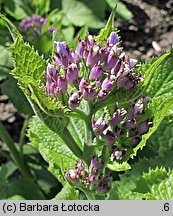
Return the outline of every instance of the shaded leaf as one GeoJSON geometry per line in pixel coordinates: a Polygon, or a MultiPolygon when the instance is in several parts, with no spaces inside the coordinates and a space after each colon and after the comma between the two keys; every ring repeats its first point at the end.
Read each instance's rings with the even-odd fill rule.
{"type": "Polygon", "coordinates": [[[56,196],[53,200],[76,200],[78,199],[78,195],[79,193],[75,188],[74,186],[70,185],[67,183],[62,189],[56,196]]]}
{"type": "Polygon", "coordinates": [[[65,184],[66,182],[63,176],[64,172],[65,172],[66,168],[75,166],[74,165],[74,163],[77,159],[74,155],[64,143],[62,139],[55,133],[46,127],[46,125],[36,117],[34,117],[30,125],[30,127],[28,131],[28,136],[30,139],[31,144],[37,148],[40,152],[45,160],[49,163],[50,170],[58,179],[62,184],[65,184]]]}
{"type": "Polygon", "coordinates": [[[63,0],[62,3],[62,7],[64,12],[66,16],[74,25],[78,26],[82,26],[86,25],[93,28],[99,28],[103,27],[104,24],[103,21],[105,9],[105,1],[96,0],[94,1],[80,0],[82,1],[74,0],[63,0]],[[98,6],[99,4],[99,8],[98,6]]]}

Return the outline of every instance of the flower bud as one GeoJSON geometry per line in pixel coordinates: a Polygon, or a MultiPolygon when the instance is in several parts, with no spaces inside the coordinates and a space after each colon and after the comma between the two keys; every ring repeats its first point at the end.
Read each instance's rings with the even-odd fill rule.
{"type": "Polygon", "coordinates": [[[137,63],[137,60],[132,58],[130,58],[129,61],[129,66],[132,70],[133,66],[134,68],[137,63]]]}
{"type": "Polygon", "coordinates": [[[97,64],[96,64],[92,67],[89,77],[89,79],[100,79],[102,75],[103,71],[101,67],[97,64]]]}
{"type": "Polygon", "coordinates": [[[106,70],[111,70],[117,63],[119,59],[117,55],[115,53],[113,54],[109,54],[107,60],[105,64],[104,69],[104,70],[108,71],[106,70]]]}
{"type": "Polygon", "coordinates": [[[115,135],[112,131],[108,130],[107,130],[106,134],[105,138],[106,136],[106,142],[109,146],[112,150],[112,148],[115,142],[115,135]]]}
{"type": "Polygon", "coordinates": [[[123,128],[128,129],[134,128],[136,124],[136,119],[132,118],[133,119],[126,119],[126,120],[123,125],[123,128]]]}
{"type": "Polygon", "coordinates": [[[107,40],[108,44],[110,45],[114,45],[118,43],[119,42],[119,38],[116,32],[111,32],[111,33],[108,39],[107,40]]]}
{"type": "Polygon", "coordinates": [[[130,147],[134,148],[139,144],[141,139],[138,137],[133,137],[130,143],[130,147]]]}
{"type": "Polygon", "coordinates": [[[76,79],[78,78],[78,68],[76,64],[72,63],[67,69],[66,77],[68,82],[71,83],[76,79]]]}
{"type": "Polygon", "coordinates": [[[78,42],[75,53],[75,60],[78,61],[78,60],[83,58],[84,51],[86,47],[86,43],[83,39],[82,41],[79,37],[78,42]]]}
{"type": "Polygon", "coordinates": [[[87,39],[87,43],[90,45],[94,45],[94,40],[92,35],[88,35],[87,39]]]}
{"type": "Polygon", "coordinates": [[[107,91],[105,92],[109,92],[111,90],[112,86],[112,82],[110,78],[110,76],[107,76],[103,82],[101,87],[103,87],[101,88],[107,91]]]}
{"type": "Polygon", "coordinates": [[[139,135],[142,135],[148,132],[149,130],[149,126],[150,126],[149,122],[145,121],[146,122],[143,122],[138,125],[137,124],[136,130],[139,135]]]}
{"type": "Polygon", "coordinates": [[[52,26],[49,26],[48,31],[48,32],[52,33],[56,33],[57,32],[57,28],[52,26]]]}

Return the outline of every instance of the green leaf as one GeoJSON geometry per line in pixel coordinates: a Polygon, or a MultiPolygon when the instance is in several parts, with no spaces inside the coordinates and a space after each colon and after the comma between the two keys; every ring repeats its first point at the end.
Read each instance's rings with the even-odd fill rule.
{"type": "Polygon", "coordinates": [[[15,41],[11,48],[12,53],[12,57],[14,61],[15,68],[12,72],[12,74],[18,81],[19,85],[24,92],[32,106],[35,112],[48,126],[50,128],[58,133],[61,133],[69,121],[64,117],[64,112],[68,111],[58,102],[54,102],[56,101],[51,99],[53,98],[45,96],[44,77],[44,72],[46,69],[47,62],[32,48],[28,44],[24,43],[22,37],[10,21],[1,14],[0,13],[1,18],[6,22],[10,30],[15,41]]]}
{"type": "Polygon", "coordinates": [[[5,8],[4,6],[6,13],[7,13],[11,16],[18,20],[25,18],[29,13],[30,12],[28,8],[25,6],[26,2],[25,0],[24,1],[22,0],[12,0],[14,1],[8,0],[4,0],[5,8]]]}
{"type": "Polygon", "coordinates": [[[134,151],[131,155],[132,159],[136,154],[138,149],[142,149],[146,144],[146,142],[151,135],[157,130],[162,121],[163,121],[164,117],[168,116],[172,110],[173,100],[173,66],[172,61],[173,57],[173,53],[172,51],[164,54],[151,64],[147,71],[146,71],[144,83],[144,89],[143,91],[144,95],[150,97],[151,102],[150,102],[148,107],[151,113],[153,126],[150,129],[148,133],[142,136],[142,140],[137,147],[133,149],[134,151]]]}
{"type": "Polygon", "coordinates": [[[8,49],[3,46],[0,46],[0,57],[1,61],[0,62],[0,66],[3,67],[11,68],[12,70],[13,67],[12,62],[9,57],[10,52],[8,51],[10,50],[6,50],[8,49]]]}
{"type": "Polygon", "coordinates": [[[9,176],[16,170],[16,166],[13,163],[9,162],[1,167],[0,168],[0,191],[1,191],[0,195],[0,199],[14,199],[14,197],[22,198],[31,200],[32,199],[45,199],[45,198],[34,181],[33,179],[23,179],[15,180],[11,182],[8,179],[9,176]]]}
{"type": "Polygon", "coordinates": [[[28,132],[28,136],[32,145],[36,147],[40,152],[45,160],[49,163],[49,169],[58,179],[62,184],[65,184],[66,182],[63,176],[64,173],[67,167],[68,168],[73,167],[75,162],[77,159],[74,155],[64,143],[62,139],[55,133],[46,127],[46,125],[41,121],[40,121],[38,117],[34,117],[30,125],[28,132]]]}
{"type": "Polygon", "coordinates": [[[103,22],[105,10],[105,1],[95,0],[96,1],[80,0],[81,1],[75,0],[63,0],[62,3],[62,7],[64,12],[66,16],[74,25],[78,26],[82,26],[86,25],[92,28],[99,28],[103,27],[104,23],[103,22]],[[99,4],[99,8],[98,6],[99,4]]]}
{"type": "Polygon", "coordinates": [[[78,195],[79,193],[76,189],[75,191],[75,187],[70,185],[67,183],[62,189],[56,196],[53,200],[76,200],[78,199],[78,195]]]}
{"type": "Polygon", "coordinates": [[[5,80],[8,76],[8,72],[3,71],[3,70],[0,66],[0,81],[5,80]]]}
{"type": "Polygon", "coordinates": [[[70,121],[68,125],[68,128],[70,132],[73,136],[73,137],[78,145],[82,148],[84,145],[84,122],[81,120],[73,118],[70,118],[70,121]]]}
{"type": "Polygon", "coordinates": [[[74,27],[71,25],[70,25],[66,28],[62,29],[62,31],[64,35],[66,41],[71,42],[73,39],[75,31],[74,27]]]}
{"type": "Polygon", "coordinates": [[[11,41],[11,37],[10,36],[7,27],[6,29],[6,24],[5,23],[1,18],[0,23],[0,27],[1,31],[0,32],[1,32],[0,37],[0,45],[4,46],[4,45],[8,46],[9,42],[11,41]]]}
{"type": "Polygon", "coordinates": [[[29,115],[33,115],[33,111],[30,105],[25,96],[19,87],[18,88],[17,81],[11,77],[9,77],[6,81],[5,80],[1,86],[0,85],[1,90],[4,95],[7,95],[19,112],[23,113],[27,113],[29,115]]]}
{"type": "Polygon", "coordinates": [[[116,31],[118,32],[114,25],[114,20],[116,7],[115,7],[112,12],[109,18],[105,27],[106,28],[101,29],[101,30],[98,36],[95,37],[95,39],[99,42],[100,42],[104,43],[105,41],[105,39],[107,39],[112,31],[116,31]]]}
{"type": "Polygon", "coordinates": [[[37,185],[35,183],[33,179],[20,179],[22,180],[15,181],[11,183],[9,183],[8,188],[8,197],[11,197],[15,195],[19,195],[25,199],[30,200],[40,200],[45,199],[45,198],[42,193],[39,189],[37,185]]]}
{"type": "Polygon", "coordinates": [[[125,5],[126,4],[124,4],[118,0],[106,0],[106,1],[112,10],[113,8],[114,10],[115,4],[117,7],[116,12],[115,12],[117,17],[118,17],[123,20],[128,20],[132,18],[133,16],[133,15],[128,9],[125,5]]]}
{"type": "Polygon", "coordinates": [[[173,172],[170,176],[159,184],[157,185],[153,185],[151,189],[151,193],[154,198],[154,199],[159,200],[172,200],[173,198],[172,181],[173,183],[173,172]]]}
{"type": "Polygon", "coordinates": [[[111,170],[119,172],[124,171],[131,169],[131,166],[126,162],[121,163],[115,162],[112,163],[114,164],[107,164],[107,168],[111,170]]]}
{"type": "Polygon", "coordinates": [[[151,168],[148,173],[144,173],[142,177],[137,183],[137,185],[135,191],[140,191],[138,192],[145,194],[142,196],[146,199],[166,200],[170,200],[173,198],[172,185],[173,175],[173,171],[168,171],[164,168],[157,168],[153,170],[151,168]],[[142,179],[144,183],[143,185],[142,192],[141,189],[141,181],[142,179]]]}
{"type": "Polygon", "coordinates": [[[173,147],[173,123],[172,118],[168,117],[166,118],[165,118],[157,130],[151,137],[148,141],[147,144],[153,151],[154,152],[160,157],[164,157],[168,152],[170,152],[173,147]]]}

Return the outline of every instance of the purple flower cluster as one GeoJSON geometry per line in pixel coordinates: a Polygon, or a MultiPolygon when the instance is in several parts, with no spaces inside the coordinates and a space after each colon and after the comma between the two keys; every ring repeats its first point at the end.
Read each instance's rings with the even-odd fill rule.
{"type": "Polygon", "coordinates": [[[95,190],[99,193],[105,193],[109,190],[110,186],[110,178],[109,174],[103,175],[102,172],[104,164],[102,159],[101,159],[97,157],[93,157],[91,160],[91,162],[87,173],[85,166],[83,161],[77,162],[75,164],[75,168],[73,169],[67,169],[65,175],[66,179],[71,183],[79,184],[83,187],[85,188],[89,188],[91,190],[95,190]]]}
{"type": "Polygon", "coordinates": [[[96,42],[94,38],[90,35],[86,36],[86,38],[82,40],[79,37],[77,46],[74,52],[72,50],[66,42],[54,42],[55,50],[53,58],[53,64],[49,64],[45,73],[46,77],[46,89],[47,95],[52,95],[58,97],[66,93],[68,88],[68,84],[72,84],[76,90],[72,90],[68,95],[68,105],[71,110],[79,106],[82,99],[89,100],[96,99],[101,100],[105,98],[110,92],[114,87],[121,88],[128,90],[134,87],[137,82],[141,79],[140,75],[135,75],[134,70],[136,66],[137,61],[134,59],[127,58],[124,52],[122,52],[122,48],[119,48],[119,39],[116,32],[112,32],[105,42],[103,46],[99,43],[96,42]]]}
{"type": "Polygon", "coordinates": [[[123,108],[118,108],[118,106],[116,106],[112,115],[108,122],[105,121],[104,116],[100,117],[96,120],[93,120],[92,126],[94,135],[99,139],[104,138],[106,143],[109,147],[111,151],[111,160],[120,160],[125,156],[126,150],[127,147],[134,148],[138,145],[141,139],[141,135],[147,133],[151,124],[152,123],[147,120],[141,120],[145,113],[145,107],[148,102],[148,98],[146,97],[141,97],[136,100],[131,106],[128,112],[123,108]],[[128,139],[126,143],[122,142],[122,137],[128,137],[128,139]],[[118,140],[121,140],[120,144],[119,145],[118,140]],[[127,146],[127,142],[128,142],[128,146],[127,146]]]}
{"type": "MultiPolygon", "coordinates": [[[[20,29],[24,32],[31,31],[36,35],[41,35],[43,33],[45,26],[47,22],[47,19],[41,16],[33,14],[32,16],[29,16],[24,19],[20,22],[20,29]]],[[[48,29],[49,32],[53,32],[55,31],[56,33],[57,29],[51,26],[48,29]]]]}

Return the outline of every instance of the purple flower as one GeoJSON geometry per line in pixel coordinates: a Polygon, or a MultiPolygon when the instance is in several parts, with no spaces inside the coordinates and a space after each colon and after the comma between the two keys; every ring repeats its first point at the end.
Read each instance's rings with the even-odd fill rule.
{"type": "Polygon", "coordinates": [[[52,26],[51,25],[48,29],[48,30],[50,33],[57,32],[57,28],[56,28],[52,26]]]}
{"type": "Polygon", "coordinates": [[[72,183],[79,184],[82,180],[85,176],[86,178],[87,172],[86,174],[84,162],[82,159],[80,162],[75,162],[75,167],[74,171],[73,169],[67,169],[65,175],[66,179],[70,182],[72,183]]]}
{"type": "Polygon", "coordinates": [[[83,91],[86,86],[88,86],[88,80],[86,78],[82,78],[79,84],[79,90],[82,91],[83,91]]]}
{"type": "Polygon", "coordinates": [[[85,169],[85,165],[83,160],[79,161],[81,162],[75,162],[75,169],[79,171],[80,172],[84,171],[85,169]]]}
{"type": "Polygon", "coordinates": [[[93,99],[96,94],[96,90],[94,86],[92,85],[87,85],[89,86],[84,86],[82,93],[83,97],[85,100],[89,100],[93,99]]]}
{"type": "Polygon", "coordinates": [[[89,174],[93,173],[96,174],[100,173],[100,172],[104,165],[104,163],[102,159],[97,157],[93,157],[93,158],[90,163],[89,170],[89,174]]]}
{"type": "Polygon", "coordinates": [[[68,82],[71,83],[76,79],[78,78],[78,68],[76,64],[72,63],[69,67],[68,65],[66,76],[68,82]]]}
{"type": "Polygon", "coordinates": [[[77,47],[75,53],[75,60],[78,61],[78,60],[83,58],[84,51],[86,47],[86,41],[85,40],[81,40],[79,37],[77,47]]]}
{"type": "Polygon", "coordinates": [[[68,105],[70,109],[74,109],[79,106],[81,97],[81,93],[80,92],[76,92],[74,93],[69,96],[68,105]]]}
{"type": "Polygon", "coordinates": [[[116,106],[114,113],[113,113],[111,118],[109,122],[110,125],[114,127],[118,125],[123,119],[127,112],[122,108],[123,109],[118,109],[116,106]]]}
{"type": "Polygon", "coordinates": [[[62,93],[66,93],[67,91],[67,81],[65,76],[64,75],[60,75],[59,77],[58,75],[57,83],[57,87],[61,89],[62,93]]]}
{"type": "Polygon", "coordinates": [[[106,136],[106,142],[109,146],[111,150],[115,142],[115,135],[112,131],[108,130],[106,132],[105,138],[106,136]]]}
{"type": "Polygon", "coordinates": [[[125,150],[120,148],[116,148],[113,152],[111,156],[111,160],[113,161],[116,160],[120,160],[124,157],[125,153],[125,150]]]}
{"type": "Polygon", "coordinates": [[[95,136],[99,136],[102,135],[102,134],[106,127],[106,123],[104,119],[104,115],[100,117],[95,121],[93,121],[92,126],[93,131],[95,135],[95,136]]]}
{"type": "Polygon", "coordinates": [[[133,119],[126,119],[126,120],[123,125],[123,128],[128,129],[134,128],[136,124],[136,119],[132,118],[133,119]]]}
{"type": "Polygon", "coordinates": [[[71,169],[67,169],[65,174],[64,175],[67,180],[72,183],[79,184],[80,183],[80,179],[76,176],[76,174],[75,170],[71,169]]]}
{"type": "Polygon", "coordinates": [[[105,193],[109,190],[110,186],[110,181],[111,179],[109,174],[106,174],[106,175],[102,177],[98,185],[96,190],[97,190],[98,193],[103,193],[101,194],[105,193]]]}
{"type": "Polygon", "coordinates": [[[108,39],[107,40],[108,44],[110,45],[114,45],[118,43],[119,42],[119,38],[116,32],[111,32],[111,33],[108,39]]]}
{"type": "Polygon", "coordinates": [[[47,69],[45,73],[46,79],[48,82],[55,81],[57,80],[58,72],[55,67],[55,66],[49,63],[48,64],[47,69]]]}
{"type": "Polygon", "coordinates": [[[98,98],[99,100],[103,100],[108,94],[108,91],[105,89],[101,89],[98,93],[98,98]]]}
{"type": "Polygon", "coordinates": [[[144,103],[144,98],[140,98],[136,101],[135,102],[130,109],[130,110],[127,115],[126,120],[127,121],[129,122],[127,123],[132,123],[133,125],[136,124],[136,123],[142,116],[144,112],[144,107],[145,101],[144,103]]]}
{"type": "Polygon", "coordinates": [[[104,68],[104,70],[109,70],[113,68],[117,63],[119,59],[119,58],[116,53],[112,50],[111,50],[110,54],[109,54],[106,62],[104,68]]]}
{"type": "Polygon", "coordinates": [[[92,67],[89,77],[89,79],[100,79],[102,75],[103,71],[101,67],[97,64],[96,64],[92,67]]]}
{"type": "Polygon", "coordinates": [[[99,51],[99,60],[101,63],[105,63],[106,59],[107,60],[109,52],[107,48],[105,47],[101,47],[99,51]]]}
{"type": "Polygon", "coordinates": [[[111,75],[117,75],[121,68],[122,64],[121,59],[118,59],[116,63],[112,69],[111,70],[111,75]]]}
{"type": "Polygon", "coordinates": [[[130,143],[130,147],[134,148],[139,144],[141,139],[138,137],[133,137],[130,143]]]}
{"type": "Polygon", "coordinates": [[[61,56],[63,55],[67,57],[68,57],[68,53],[66,47],[66,42],[60,42],[54,41],[54,45],[56,49],[56,53],[61,56]]]}
{"type": "Polygon", "coordinates": [[[27,31],[31,30],[34,34],[39,35],[43,33],[43,30],[46,24],[47,21],[48,20],[38,15],[33,14],[32,16],[27,17],[20,22],[20,27],[22,31],[27,31]]]}
{"type": "Polygon", "coordinates": [[[54,60],[55,64],[64,66],[66,68],[68,67],[68,63],[74,63],[74,60],[72,52],[69,47],[65,42],[60,42],[54,41],[54,45],[56,49],[56,51],[54,56],[54,60]]]}
{"type": "Polygon", "coordinates": [[[143,122],[138,125],[137,124],[136,130],[139,135],[142,135],[148,132],[149,131],[149,127],[150,125],[148,121],[144,121],[146,122],[143,122]]]}
{"type": "Polygon", "coordinates": [[[87,43],[90,45],[94,45],[95,42],[92,35],[88,35],[87,39],[87,43]]]}
{"type": "Polygon", "coordinates": [[[130,74],[128,74],[125,76],[120,76],[118,80],[117,81],[117,87],[120,87],[126,90],[132,89],[135,85],[136,80],[134,76],[133,75],[129,73],[130,74]]]}
{"type": "Polygon", "coordinates": [[[100,47],[98,45],[94,45],[94,46],[90,48],[86,59],[86,65],[89,66],[93,67],[96,63],[97,65],[100,59],[100,51],[99,53],[100,47]]]}
{"type": "Polygon", "coordinates": [[[112,82],[110,78],[110,76],[107,76],[103,82],[101,87],[103,87],[101,88],[107,91],[105,92],[109,92],[111,90],[112,86],[112,82]]]}
{"type": "Polygon", "coordinates": [[[62,89],[58,87],[54,87],[53,90],[53,95],[57,97],[58,97],[62,95],[62,89]]]}

